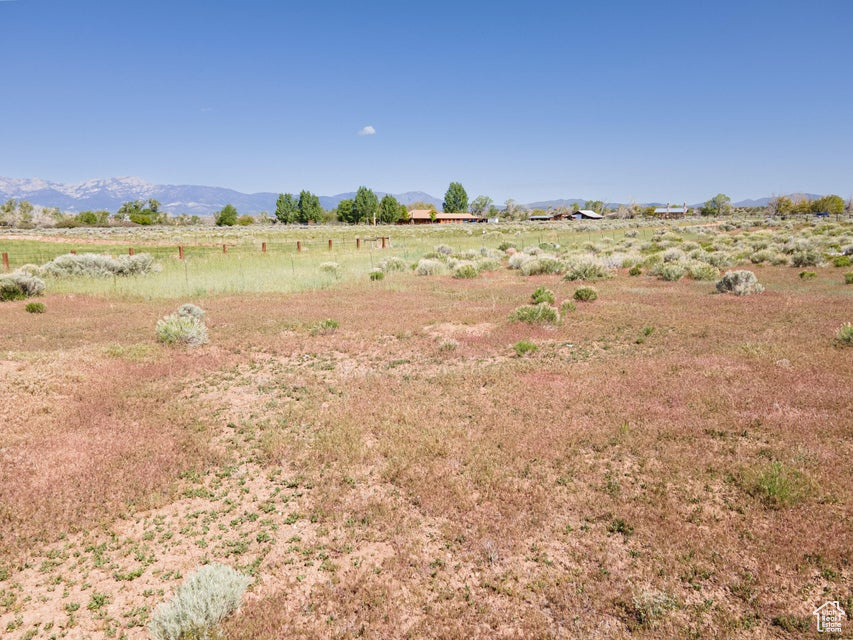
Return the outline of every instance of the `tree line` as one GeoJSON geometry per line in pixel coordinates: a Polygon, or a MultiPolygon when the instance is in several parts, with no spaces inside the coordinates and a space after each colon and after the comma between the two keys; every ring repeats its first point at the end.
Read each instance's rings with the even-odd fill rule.
{"type": "MultiPolygon", "coordinates": [[[[435,205],[427,202],[400,203],[392,194],[386,194],[380,199],[372,189],[361,185],[353,198],[341,200],[334,209],[324,210],[318,196],[305,189],[298,194],[282,193],[277,198],[273,215],[263,212],[256,216],[242,215],[229,203],[214,215],[215,224],[225,226],[278,223],[283,224],[314,224],[338,222],[348,224],[391,224],[408,220],[410,210],[435,210],[435,205]]],[[[28,228],[47,222],[56,227],[130,225],[196,225],[204,222],[201,216],[184,214],[175,216],[163,211],[161,203],[154,199],[127,201],[114,214],[106,210],[86,211],[75,214],[62,213],[58,208],[37,207],[25,200],[10,199],[0,205],[0,226],[28,228]]],[[[461,182],[451,182],[442,201],[442,211],[449,213],[467,212],[477,216],[510,220],[524,220],[533,215],[555,212],[571,214],[582,208],[611,217],[630,218],[655,215],[655,207],[630,204],[608,207],[603,200],[591,200],[549,210],[535,209],[531,210],[509,198],[500,209],[487,195],[480,195],[470,201],[461,182]]],[[[729,196],[720,193],[704,203],[696,212],[705,216],[725,216],[739,213],[784,216],[825,212],[831,215],[844,213],[853,214],[853,199],[846,201],[834,193],[814,199],[779,196],[773,198],[766,207],[735,208],[729,196]]]]}

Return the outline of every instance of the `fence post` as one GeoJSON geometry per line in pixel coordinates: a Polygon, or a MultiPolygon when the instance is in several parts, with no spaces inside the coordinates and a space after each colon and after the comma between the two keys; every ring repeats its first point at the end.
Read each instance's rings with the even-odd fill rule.
{"type": "Polygon", "coordinates": [[[134,254],[134,248],[130,246],[128,251],[130,256],[133,256],[134,254]]]}
{"type": "Polygon", "coordinates": [[[329,239],[328,242],[328,249],[331,251],[333,247],[333,243],[332,239],[329,239]]]}
{"type": "Polygon", "coordinates": [[[360,249],[361,245],[361,239],[360,237],[356,237],[356,248],[359,249],[360,249]]]}
{"type": "Polygon", "coordinates": [[[225,254],[227,254],[227,245],[225,244],[222,245],[224,255],[225,254]]]}
{"type": "Polygon", "coordinates": [[[302,245],[301,241],[297,241],[297,252],[300,252],[301,254],[302,249],[302,245]]]}
{"type": "Polygon", "coordinates": [[[182,245],[179,245],[178,248],[179,255],[179,259],[182,260],[184,259],[184,249],[182,245]]]}
{"type": "Polygon", "coordinates": [[[381,248],[384,249],[386,248],[386,238],[387,237],[383,236],[381,238],[381,248]]]}
{"type": "Polygon", "coordinates": [[[77,251],[76,250],[72,250],[69,252],[73,255],[77,255],[77,251]]]}
{"type": "Polygon", "coordinates": [[[262,253],[266,253],[267,251],[267,244],[266,242],[262,242],[262,253]]]}
{"type": "Polygon", "coordinates": [[[2,256],[2,260],[5,272],[10,270],[8,253],[3,251],[2,256]]]}

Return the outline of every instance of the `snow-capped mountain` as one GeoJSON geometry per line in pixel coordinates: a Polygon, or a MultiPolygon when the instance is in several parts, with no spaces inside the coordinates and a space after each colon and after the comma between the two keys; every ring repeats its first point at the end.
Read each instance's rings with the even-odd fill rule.
{"type": "MultiPolygon", "coordinates": [[[[57,207],[66,212],[74,213],[87,210],[108,210],[114,213],[125,201],[152,198],[159,201],[163,210],[173,214],[211,215],[229,203],[235,206],[240,213],[255,215],[263,211],[273,214],[278,193],[269,192],[246,194],[227,188],[190,185],[156,185],[135,177],[97,179],[75,184],[65,184],[50,182],[38,178],[26,179],[0,177],[0,200],[23,199],[42,207],[57,207]]],[[[403,204],[419,201],[431,202],[441,209],[441,201],[423,192],[408,192],[395,195],[403,204]]],[[[344,193],[331,196],[320,196],[321,205],[327,209],[333,209],[342,199],[354,197],[355,193],[344,193]]],[[[377,191],[380,198],[385,194],[377,191]]]]}

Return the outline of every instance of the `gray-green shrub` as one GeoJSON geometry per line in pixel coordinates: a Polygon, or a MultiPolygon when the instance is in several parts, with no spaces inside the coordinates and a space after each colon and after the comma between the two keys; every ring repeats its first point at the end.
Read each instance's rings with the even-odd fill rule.
{"type": "Polygon", "coordinates": [[[55,277],[99,277],[143,275],[153,270],[155,265],[153,256],[145,253],[133,255],[121,256],[117,258],[104,254],[85,253],[81,254],[65,254],[57,257],[42,266],[45,274],[55,277]]]}
{"type": "Polygon", "coordinates": [[[444,267],[443,263],[437,260],[431,259],[422,259],[417,264],[415,271],[417,275],[424,276],[435,275],[441,273],[444,267]]]}
{"type": "Polygon", "coordinates": [[[45,287],[45,283],[41,279],[19,270],[8,274],[0,275],[0,301],[14,300],[18,300],[41,295],[44,291],[45,287]]]}
{"type": "Polygon", "coordinates": [[[511,321],[523,322],[533,324],[556,324],[559,320],[559,316],[557,310],[546,303],[531,305],[523,305],[515,309],[510,317],[511,321]]]}
{"type": "Polygon", "coordinates": [[[732,293],[739,296],[761,293],[764,289],[753,272],[746,270],[737,270],[725,273],[721,279],[716,284],[717,290],[722,293],[732,293]]]}
{"type": "Polygon", "coordinates": [[[408,268],[406,263],[403,259],[396,257],[390,257],[380,262],[379,268],[384,272],[404,272],[408,268]]]}
{"type": "Polygon", "coordinates": [[[183,305],[179,310],[158,320],[155,330],[158,342],[171,345],[185,345],[189,347],[195,347],[208,342],[208,333],[203,318],[204,312],[194,305],[183,305]],[[188,307],[195,307],[190,311],[188,307]],[[195,315],[200,311],[202,315],[195,315]]]}
{"type": "Polygon", "coordinates": [[[466,279],[475,278],[480,274],[477,268],[472,262],[462,262],[457,264],[453,270],[453,278],[460,279],[466,279]]]}
{"type": "Polygon", "coordinates": [[[598,296],[597,290],[591,287],[582,287],[574,291],[573,298],[578,301],[587,302],[596,300],[598,296]]]}
{"type": "Polygon", "coordinates": [[[612,271],[599,261],[594,259],[580,257],[567,261],[567,270],[564,279],[570,281],[580,280],[587,281],[593,281],[605,279],[613,277],[612,271]]]}
{"type": "Polygon", "coordinates": [[[190,575],[176,590],[172,599],[157,606],[148,627],[149,631],[156,640],[165,640],[206,639],[214,637],[222,620],[240,606],[244,594],[251,582],[250,578],[223,564],[214,563],[202,567],[190,575]]]}

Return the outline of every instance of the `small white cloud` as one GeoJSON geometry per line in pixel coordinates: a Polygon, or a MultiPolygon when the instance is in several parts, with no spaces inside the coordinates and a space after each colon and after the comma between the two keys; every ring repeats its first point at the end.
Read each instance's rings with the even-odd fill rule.
{"type": "Polygon", "coordinates": [[[357,132],[359,136],[371,136],[376,134],[376,131],[374,127],[370,125],[367,125],[357,132]]]}

